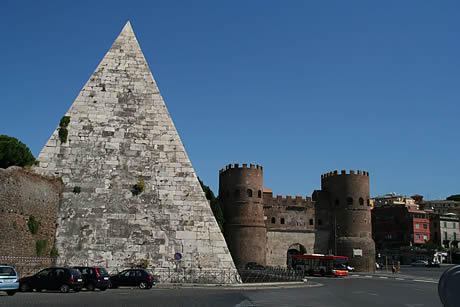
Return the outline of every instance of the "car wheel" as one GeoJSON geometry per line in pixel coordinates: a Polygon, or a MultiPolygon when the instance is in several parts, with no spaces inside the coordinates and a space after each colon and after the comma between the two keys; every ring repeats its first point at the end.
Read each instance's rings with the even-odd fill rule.
{"type": "Polygon", "coordinates": [[[139,284],[139,288],[142,289],[146,289],[147,285],[146,283],[142,282],[139,284]]]}
{"type": "Polygon", "coordinates": [[[108,288],[102,287],[104,288],[100,288],[100,291],[104,291],[108,288]]]}
{"type": "Polygon", "coordinates": [[[147,284],[146,289],[151,289],[152,287],[152,285],[148,285],[147,284]]]}
{"type": "Polygon", "coordinates": [[[14,290],[10,291],[6,291],[8,296],[12,296],[17,292],[14,290]]]}
{"type": "Polygon", "coordinates": [[[61,284],[60,291],[62,293],[68,293],[70,289],[69,285],[65,284],[63,284],[62,286],[61,284]]]}
{"type": "Polygon", "coordinates": [[[86,287],[88,291],[94,291],[95,289],[95,287],[93,283],[89,283],[86,287]]]}
{"type": "Polygon", "coordinates": [[[22,283],[20,286],[20,291],[23,292],[27,292],[31,290],[30,286],[26,283],[22,283]]]}

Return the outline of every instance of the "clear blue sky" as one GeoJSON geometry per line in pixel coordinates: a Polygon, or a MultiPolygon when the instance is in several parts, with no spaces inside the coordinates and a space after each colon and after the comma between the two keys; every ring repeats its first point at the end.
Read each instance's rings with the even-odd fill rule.
{"type": "Polygon", "coordinates": [[[460,1],[136,1],[4,1],[0,2],[1,47],[0,52],[1,115],[0,133],[16,137],[30,147],[34,155],[38,154],[128,19],[131,23],[198,176],[217,193],[219,169],[230,163],[256,163],[264,166],[264,186],[272,189],[275,194],[305,196],[320,188],[320,174],[337,169],[362,169],[370,172],[371,196],[392,192],[410,195],[417,193],[425,195],[425,199],[443,198],[460,192],[460,1]]]}

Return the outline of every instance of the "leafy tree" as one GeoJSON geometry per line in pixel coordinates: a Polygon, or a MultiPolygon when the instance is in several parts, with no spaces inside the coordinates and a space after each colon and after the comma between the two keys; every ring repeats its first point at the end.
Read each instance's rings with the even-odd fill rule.
{"type": "Polygon", "coordinates": [[[420,203],[423,202],[423,195],[421,195],[415,194],[417,195],[412,195],[411,198],[415,200],[416,203],[420,203]]]}
{"type": "Polygon", "coordinates": [[[212,211],[221,230],[223,233],[223,226],[225,221],[224,219],[223,212],[219,198],[216,198],[212,190],[207,186],[198,178],[199,181],[202,188],[205,193],[206,197],[210,202],[211,207],[212,211]]]}
{"type": "Polygon", "coordinates": [[[455,194],[457,195],[452,195],[446,198],[446,200],[459,201],[460,201],[460,194],[455,194]]]}
{"type": "Polygon", "coordinates": [[[22,167],[34,164],[35,159],[30,150],[25,144],[21,142],[16,138],[5,135],[0,135],[0,168],[7,168],[11,166],[20,166],[22,167]]]}

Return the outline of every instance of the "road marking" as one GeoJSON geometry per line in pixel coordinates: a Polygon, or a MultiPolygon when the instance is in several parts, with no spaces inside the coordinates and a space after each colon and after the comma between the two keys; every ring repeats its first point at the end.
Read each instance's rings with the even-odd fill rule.
{"type": "Polygon", "coordinates": [[[363,277],[368,278],[372,278],[374,276],[366,275],[363,277]]]}
{"type": "Polygon", "coordinates": [[[245,307],[254,306],[254,304],[250,301],[246,299],[247,300],[244,300],[238,304],[236,305],[233,306],[235,307],[245,307]]]}
{"type": "Polygon", "coordinates": [[[375,296],[379,296],[379,294],[377,293],[367,293],[370,295],[375,296]]]}
{"type": "Polygon", "coordinates": [[[412,280],[418,282],[433,283],[439,283],[437,281],[427,280],[426,280],[414,279],[416,280],[412,280]]]}
{"type": "Polygon", "coordinates": [[[405,280],[402,278],[394,278],[397,280],[405,280]]]}
{"type": "Polygon", "coordinates": [[[388,277],[381,276],[381,277],[378,278],[384,279],[388,279],[388,277]]]}

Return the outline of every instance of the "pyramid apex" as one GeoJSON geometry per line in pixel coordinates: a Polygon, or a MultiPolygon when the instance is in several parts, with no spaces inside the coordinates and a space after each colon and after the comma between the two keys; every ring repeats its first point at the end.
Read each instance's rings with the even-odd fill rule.
{"type": "Polygon", "coordinates": [[[133,31],[130,21],[128,20],[124,26],[121,32],[121,33],[126,32],[133,32],[133,31]]]}

